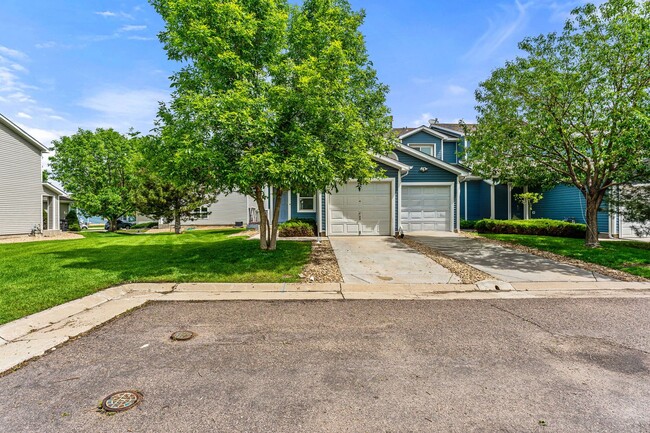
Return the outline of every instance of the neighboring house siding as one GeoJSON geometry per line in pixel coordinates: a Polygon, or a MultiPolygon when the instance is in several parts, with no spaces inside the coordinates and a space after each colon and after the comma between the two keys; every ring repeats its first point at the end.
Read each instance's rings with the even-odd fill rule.
{"type": "Polygon", "coordinates": [[[41,151],[28,143],[0,123],[0,235],[24,234],[30,232],[34,225],[42,225],[42,217],[41,208],[43,188],[42,183],[41,158],[41,151]]]}
{"type": "MultiPolygon", "coordinates": [[[[216,203],[210,204],[207,209],[211,212],[206,219],[201,219],[186,221],[181,224],[185,225],[233,225],[237,222],[242,222],[245,226],[248,222],[248,201],[245,195],[237,193],[232,193],[227,195],[218,195],[216,203]]],[[[257,208],[251,199],[251,207],[257,208]]]]}
{"type": "Polygon", "coordinates": [[[495,186],[495,219],[506,220],[508,219],[508,189],[507,185],[500,184],[495,186]]]}
{"type": "Polygon", "coordinates": [[[478,211],[479,215],[478,219],[491,218],[491,185],[484,181],[479,181],[479,209],[478,211]]]}
{"type": "MultiPolygon", "coordinates": [[[[478,220],[482,218],[481,211],[481,187],[484,182],[480,181],[467,181],[467,219],[471,221],[478,220]]],[[[462,186],[462,190],[464,195],[464,186],[462,186]]],[[[463,202],[464,204],[465,199],[463,194],[463,202]]],[[[463,218],[464,216],[464,209],[463,211],[463,218]]]]}
{"type": "Polygon", "coordinates": [[[524,219],[524,206],[521,202],[516,199],[515,195],[523,193],[523,187],[512,187],[512,199],[511,203],[512,215],[512,219],[524,219]]]}
{"type": "MultiPolygon", "coordinates": [[[[533,213],[532,218],[546,218],[558,220],[562,220],[568,218],[575,218],[576,222],[585,224],[586,205],[584,197],[578,189],[572,186],[564,185],[559,185],[547,191],[542,192],[543,198],[539,203],[532,205],[533,213]]],[[[607,212],[598,212],[598,230],[602,233],[607,233],[609,228],[609,220],[607,212]]],[[[603,201],[601,208],[606,209],[608,205],[603,201]]]]}

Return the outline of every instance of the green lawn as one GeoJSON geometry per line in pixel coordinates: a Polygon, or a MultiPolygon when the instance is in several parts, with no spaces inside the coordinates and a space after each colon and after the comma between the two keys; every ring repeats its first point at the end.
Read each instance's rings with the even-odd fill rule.
{"type": "Polygon", "coordinates": [[[7,322],[92,293],[114,285],[130,282],[297,282],[303,265],[310,259],[311,243],[280,241],[276,252],[262,252],[257,241],[249,241],[242,237],[227,237],[238,230],[202,231],[196,230],[179,235],[169,234],[140,234],[84,233],[84,239],[6,244],[0,244],[0,324],[7,322]]]}
{"type": "Polygon", "coordinates": [[[543,236],[498,234],[481,234],[483,237],[527,246],[592,263],[623,271],[650,279],[650,243],[629,241],[601,241],[601,248],[593,249],[584,247],[584,240],[577,239],[543,236]]]}

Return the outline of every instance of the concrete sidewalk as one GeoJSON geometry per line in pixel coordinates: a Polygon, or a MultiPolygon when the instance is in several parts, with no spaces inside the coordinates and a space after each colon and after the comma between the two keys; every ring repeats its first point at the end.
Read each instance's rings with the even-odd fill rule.
{"type": "Polygon", "coordinates": [[[617,281],[613,278],[563,263],[519,251],[499,245],[489,243],[448,232],[417,232],[409,234],[409,237],[441,253],[460,261],[489,274],[500,280],[512,283],[517,282],[590,282],[617,281]]]}
{"type": "Polygon", "coordinates": [[[557,298],[624,298],[637,297],[650,298],[650,283],[608,282],[520,283],[506,284],[498,282],[500,290],[495,290],[494,281],[474,284],[372,284],[327,283],[319,284],[246,284],[188,283],[184,284],[164,283],[146,283],[117,286],[49,309],[0,326],[0,373],[10,370],[28,360],[42,355],[59,345],[150,301],[217,301],[250,300],[287,301],[389,299],[394,300],[512,299],[557,298]]]}

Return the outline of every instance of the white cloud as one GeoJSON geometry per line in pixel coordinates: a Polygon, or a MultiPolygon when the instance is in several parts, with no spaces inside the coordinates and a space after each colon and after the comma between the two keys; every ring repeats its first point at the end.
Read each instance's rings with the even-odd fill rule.
{"type": "Polygon", "coordinates": [[[499,7],[501,13],[493,17],[488,19],[488,28],[468,52],[464,54],[463,58],[467,60],[475,60],[482,61],[490,58],[495,51],[514,34],[522,29],[528,21],[528,10],[533,2],[523,4],[518,0],[514,0],[513,3],[507,5],[503,4],[499,7]]]}
{"type": "Polygon", "coordinates": [[[414,120],[410,122],[410,126],[414,127],[418,127],[424,125],[429,125],[429,121],[432,117],[431,113],[428,112],[426,113],[421,114],[419,118],[414,120]]]}
{"type": "Polygon", "coordinates": [[[121,27],[119,31],[121,32],[140,31],[144,30],[148,27],[145,25],[125,25],[121,27]]]}
{"type": "Polygon", "coordinates": [[[41,143],[47,147],[50,147],[51,141],[56,140],[63,136],[68,135],[72,133],[71,131],[48,129],[44,129],[32,127],[19,123],[17,123],[18,126],[41,143]]]}
{"type": "Polygon", "coordinates": [[[61,116],[57,115],[49,115],[47,116],[49,119],[61,121],[65,121],[66,119],[61,116]]]}
{"type": "Polygon", "coordinates": [[[69,49],[74,47],[74,45],[67,44],[63,44],[53,41],[46,41],[46,42],[35,44],[35,48],[42,49],[50,49],[54,48],[69,49]]]}
{"type": "Polygon", "coordinates": [[[133,19],[135,18],[131,15],[127,13],[121,11],[117,12],[107,10],[105,11],[99,11],[94,14],[99,15],[108,18],[116,18],[129,19],[133,19]]]}
{"type": "Polygon", "coordinates": [[[32,116],[26,113],[22,112],[18,112],[17,115],[17,117],[27,119],[32,119],[32,116]]]}
{"type": "Polygon", "coordinates": [[[23,52],[0,45],[0,54],[16,59],[25,60],[29,57],[24,53],[23,52]]]}
{"type": "Polygon", "coordinates": [[[166,101],[170,98],[167,92],[155,89],[110,89],[100,91],[80,101],[79,105],[95,112],[97,116],[93,120],[88,122],[90,127],[107,126],[122,130],[125,130],[132,126],[145,133],[153,127],[153,121],[156,116],[160,101],[166,101]]]}
{"type": "Polygon", "coordinates": [[[130,36],[126,39],[140,41],[149,41],[156,40],[156,38],[155,37],[137,36],[130,36]]]}
{"type": "Polygon", "coordinates": [[[447,85],[446,91],[448,94],[457,96],[459,95],[463,95],[469,92],[467,91],[469,90],[461,86],[452,84],[448,86],[447,85]]]}

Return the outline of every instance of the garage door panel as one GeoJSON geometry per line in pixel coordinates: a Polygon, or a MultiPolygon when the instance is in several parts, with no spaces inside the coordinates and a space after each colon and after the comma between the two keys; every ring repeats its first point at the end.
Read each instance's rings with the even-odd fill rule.
{"type": "Polygon", "coordinates": [[[388,182],[373,182],[363,186],[360,191],[354,183],[339,187],[338,192],[333,191],[330,197],[329,205],[330,225],[329,231],[333,235],[390,235],[391,205],[391,188],[388,182]]]}
{"type": "Polygon", "coordinates": [[[413,186],[403,185],[402,190],[402,228],[406,231],[447,231],[451,229],[450,197],[450,187],[446,185],[437,185],[413,186]]]}

